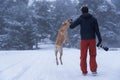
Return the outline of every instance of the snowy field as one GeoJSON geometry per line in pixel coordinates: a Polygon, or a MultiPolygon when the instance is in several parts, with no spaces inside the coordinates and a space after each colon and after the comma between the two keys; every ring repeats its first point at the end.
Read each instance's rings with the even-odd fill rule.
{"type": "MultiPolygon", "coordinates": [[[[55,63],[54,46],[52,45],[41,45],[41,49],[39,50],[34,50],[16,51],[0,51],[0,80],[120,80],[120,49],[106,52],[100,49],[96,52],[98,52],[97,57],[98,68],[98,72],[97,76],[93,76],[90,71],[88,66],[88,70],[89,72],[87,76],[83,76],[81,73],[79,65],[79,61],[80,51],[77,49],[68,48],[64,48],[63,63],[63,65],[61,65],[57,66],[55,63]]],[[[89,61],[89,58],[88,59],[89,61]]],[[[88,65],[89,67],[89,64],[88,65]]]]}

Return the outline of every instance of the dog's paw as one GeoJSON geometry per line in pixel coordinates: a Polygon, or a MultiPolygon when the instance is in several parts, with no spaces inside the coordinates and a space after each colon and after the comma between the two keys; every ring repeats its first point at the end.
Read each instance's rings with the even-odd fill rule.
{"type": "Polygon", "coordinates": [[[61,64],[62,65],[63,65],[62,61],[61,64]]]}
{"type": "Polygon", "coordinates": [[[62,66],[63,64],[62,60],[61,59],[60,62],[62,66]]]}

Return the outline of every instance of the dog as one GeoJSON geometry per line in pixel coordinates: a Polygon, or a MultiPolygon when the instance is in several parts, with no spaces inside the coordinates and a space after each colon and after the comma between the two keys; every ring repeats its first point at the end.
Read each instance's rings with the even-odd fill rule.
{"type": "Polygon", "coordinates": [[[67,19],[69,20],[64,21],[61,26],[58,32],[58,33],[55,44],[55,54],[56,60],[56,64],[59,65],[58,58],[57,57],[58,53],[60,53],[60,57],[59,58],[61,65],[63,65],[62,59],[63,51],[62,47],[64,43],[68,41],[69,43],[68,35],[68,31],[67,31],[72,22],[72,19],[67,19]]]}

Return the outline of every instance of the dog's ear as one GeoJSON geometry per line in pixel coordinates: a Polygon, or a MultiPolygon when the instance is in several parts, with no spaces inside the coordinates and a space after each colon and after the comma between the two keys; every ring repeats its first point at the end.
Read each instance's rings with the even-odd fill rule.
{"type": "Polygon", "coordinates": [[[64,23],[66,22],[62,22],[62,25],[66,24],[64,23]]]}
{"type": "Polygon", "coordinates": [[[61,23],[63,24],[61,25],[66,25],[66,21],[61,23]]]}

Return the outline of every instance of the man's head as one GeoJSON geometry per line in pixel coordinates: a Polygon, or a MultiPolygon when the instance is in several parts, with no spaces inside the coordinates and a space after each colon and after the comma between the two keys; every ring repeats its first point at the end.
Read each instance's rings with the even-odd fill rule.
{"type": "Polygon", "coordinates": [[[84,6],[81,8],[82,13],[88,13],[88,7],[84,6]]]}

